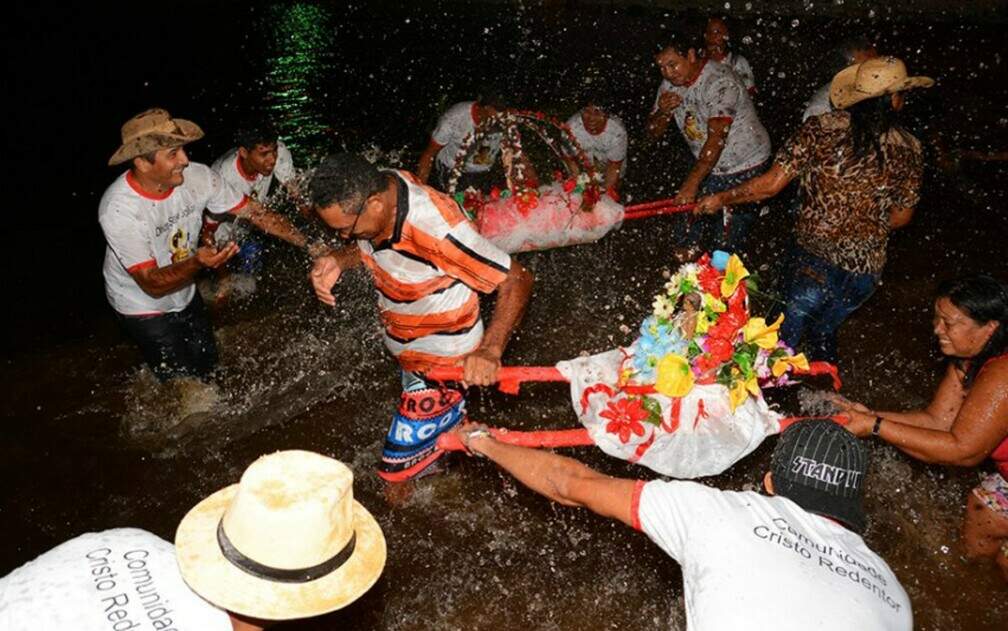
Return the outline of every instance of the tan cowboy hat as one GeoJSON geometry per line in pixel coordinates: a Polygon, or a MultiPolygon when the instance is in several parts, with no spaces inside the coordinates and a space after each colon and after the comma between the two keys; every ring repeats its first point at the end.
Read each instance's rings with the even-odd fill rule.
{"type": "Polygon", "coordinates": [[[228,611],[261,619],[278,620],[316,616],[342,608],[362,596],[378,579],[386,562],[386,544],[382,531],[372,515],[353,498],[353,474],[345,464],[314,452],[291,450],[262,456],[246,469],[239,483],[216,492],[192,508],[178,526],[175,542],[181,574],[191,589],[211,603],[228,611]]]}
{"type": "Polygon", "coordinates": [[[153,108],[136,115],[124,124],[121,129],[122,144],[108,161],[109,166],[116,165],[157,150],[177,147],[202,138],[204,134],[201,128],[191,121],[172,118],[165,109],[153,108]]]}
{"type": "Polygon", "coordinates": [[[883,95],[921,87],[930,87],[934,85],[934,80],[925,76],[908,77],[905,65],[899,58],[889,56],[873,58],[848,67],[836,74],[831,83],[830,90],[830,100],[837,109],[844,109],[861,101],[883,95]]]}

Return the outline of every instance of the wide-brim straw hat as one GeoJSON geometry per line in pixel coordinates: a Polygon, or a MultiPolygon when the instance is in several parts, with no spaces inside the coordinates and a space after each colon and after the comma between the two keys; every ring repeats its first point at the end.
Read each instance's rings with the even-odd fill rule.
{"type": "Polygon", "coordinates": [[[382,531],[373,516],[353,498],[353,475],[349,468],[337,460],[308,451],[281,451],[260,458],[246,469],[239,483],[216,492],[192,508],[179,524],[175,540],[178,561],[182,576],[191,589],[211,603],[231,612],[261,619],[280,620],[310,617],[340,609],[360,597],[378,580],[386,561],[386,544],[382,531]]]}
{"type": "Polygon", "coordinates": [[[897,58],[889,56],[873,58],[846,68],[835,75],[830,85],[830,99],[835,108],[844,109],[864,100],[884,95],[921,87],[928,88],[934,85],[934,79],[923,76],[908,77],[904,62],[897,58]]]}
{"type": "Polygon", "coordinates": [[[121,145],[108,161],[109,166],[120,164],[139,156],[159,150],[178,147],[202,138],[204,133],[198,125],[185,119],[173,118],[165,109],[153,108],[136,115],[124,124],[121,129],[121,145]]]}

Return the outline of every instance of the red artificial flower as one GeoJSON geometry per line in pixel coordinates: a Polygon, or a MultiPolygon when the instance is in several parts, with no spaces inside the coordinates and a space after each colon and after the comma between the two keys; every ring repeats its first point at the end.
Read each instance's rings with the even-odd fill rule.
{"type": "Polygon", "coordinates": [[[591,209],[599,200],[600,196],[598,187],[594,186],[590,186],[585,189],[582,196],[582,206],[586,209],[591,209]]]}
{"type": "Polygon", "coordinates": [[[554,182],[560,182],[564,180],[564,174],[559,170],[555,170],[553,173],[553,178],[554,182]]]}
{"type": "Polygon", "coordinates": [[[718,337],[709,336],[705,342],[706,349],[711,358],[718,363],[722,363],[730,360],[734,353],[734,346],[731,340],[718,337]]]}
{"type": "Polygon", "coordinates": [[[648,412],[643,409],[643,401],[638,398],[625,398],[609,402],[607,409],[600,412],[600,416],[610,420],[606,427],[606,431],[617,435],[622,443],[627,443],[632,433],[638,436],[644,436],[645,428],[641,422],[649,416],[648,412]]]}
{"type": "Polygon", "coordinates": [[[716,372],[722,363],[707,353],[697,357],[693,362],[693,368],[695,376],[695,383],[702,384],[708,384],[713,383],[716,377],[716,372]]]}
{"type": "Polygon", "coordinates": [[[563,188],[565,192],[570,193],[573,191],[576,186],[576,182],[574,178],[567,178],[563,183],[563,188]]]}
{"type": "Polygon", "coordinates": [[[618,191],[613,187],[609,187],[605,193],[614,201],[618,203],[620,199],[618,191]]]}
{"type": "Polygon", "coordinates": [[[495,186],[490,189],[490,198],[495,201],[500,199],[501,191],[499,187],[495,186]]]}

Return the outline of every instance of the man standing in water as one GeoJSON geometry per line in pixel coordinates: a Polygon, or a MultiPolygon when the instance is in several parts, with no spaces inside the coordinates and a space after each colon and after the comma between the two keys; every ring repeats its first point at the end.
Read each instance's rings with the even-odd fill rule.
{"type": "MultiPolygon", "coordinates": [[[[627,152],[627,132],[621,120],[610,113],[605,94],[597,88],[591,88],[586,96],[582,109],[570,117],[566,123],[574,137],[603,180],[602,186],[604,190],[618,192],[621,179],[625,171],[627,152]]],[[[576,174],[581,170],[573,147],[566,147],[567,151],[563,158],[569,169],[576,174]]]]}
{"type": "MultiPolygon", "coordinates": [[[[681,43],[686,40],[678,38],[659,52],[655,60],[663,78],[648,122],[647,133],[656,140],[665,134],[670,121],[674,119],[696,160],[674,199],[679,204],[692,203],[699,193],[707,194],[728,189],[761,173],[766,168],[771,152],[769,136],[759,120],[743,81],[728,66],[698,56],[695,50],[681,43]]],[[[740,251],[755,215],[751,209],[696,219],[689,226],[689,241],[705,250],[722,249],[730,251],[740,251]]]]}
{"type": "Polygon", "coordinates": [[[206,165],[190,163],[183,146],[204,136],[202,130],[190,121],[172,118],[166,110],[154,108],[137,115],[122,125],[122,144],[109,161],[109,165],[129,164],[129,169],[106,189],[99,206],[99,219],[107,244],[103,270],[107,297],[124,328],[139,347],[146,363],[160,380],[184,376],[206,378],[216,365],[217,353],[213,333],[203,304],[195,288],[194,279],[203,268],[218,268],[239,251],[234,243],[198,246],[203,210],[219,215],[227,213],[246,219],[262,230],[303,248],[306,240],[290,222],[233,189],[206,165]]]}
{"type": "Polygon", "coordinates": [[[480,124],[506,108],[496,97],[485,96],[476,101],[466,101],[455,104],[441,116],[426,148],[419,158],[417,169],[417,177],[422,184],[430,183],[431,170],[436,170],[433,184],[443,190],[447,190],[450,175],[462,144],[468,136],[474,135],[473,144],[466,156],[459,185],[461,191],[471,185],[479,189],[490,186],[487,176],[500,154],[502,136],[501,132],[477,133],[480,124]]]}
{"type": "Polygon", "coordinates": [[[478,385],[494,384],[506,343],[523,316],[533,285],[533,277],[516,261],[482,237],[450,197],[426,186],[406,171],[383,171],[355,155],[346,153],[330,156],[317,168],[309,188],[310,198],[322,220],[352,244],[317,260],[309,278],[320,301],[334,307],[333,287],[345,271],[364,264],[372,274],[385,332],[385,344],[401,365],[403,394],[385,442],[379,475],[389,481],[403,481],[419,474],[437,459],[435,448],[438,435],[452,428],[464,417],[463,390],[426,382],[421,372],[433,367],[463,365],[463,383],[478,385]],[[498,293],[493,316],[485,332],[480,316],[478,293],[498,293]]]}
{"type": "Polygon", "coordinates": [[[755,492],[730,492],[687,481],[649,481],[614,478],[599,473],[574,460],[551,453],[497,442],[485,427],[473,424],[457,430],[470,453],[490,459],[537,493],[566,506],[583,507],[642,531],[682,567],[688,631],[771,628],[777,631],[908,631],[913,627],[909,597],[885,561],[868,548],[859,533],[864,530],[863,483],[869,461],[866,447],[839,425],[825,419],[797,422],[781,435],[763,482],[769,497],[755,492]]]}

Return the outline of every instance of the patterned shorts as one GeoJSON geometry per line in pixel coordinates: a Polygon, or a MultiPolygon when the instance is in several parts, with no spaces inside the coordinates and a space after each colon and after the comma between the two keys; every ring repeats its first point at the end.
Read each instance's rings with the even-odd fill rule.
{"type": "Polygon", "coordinates": [[[996,514],[1003,516],[1008,517],[1008,482],[998,473],[992,473],[982,480],[981,484],[973,490],[974,495],[985,505],[996,514]]]}

